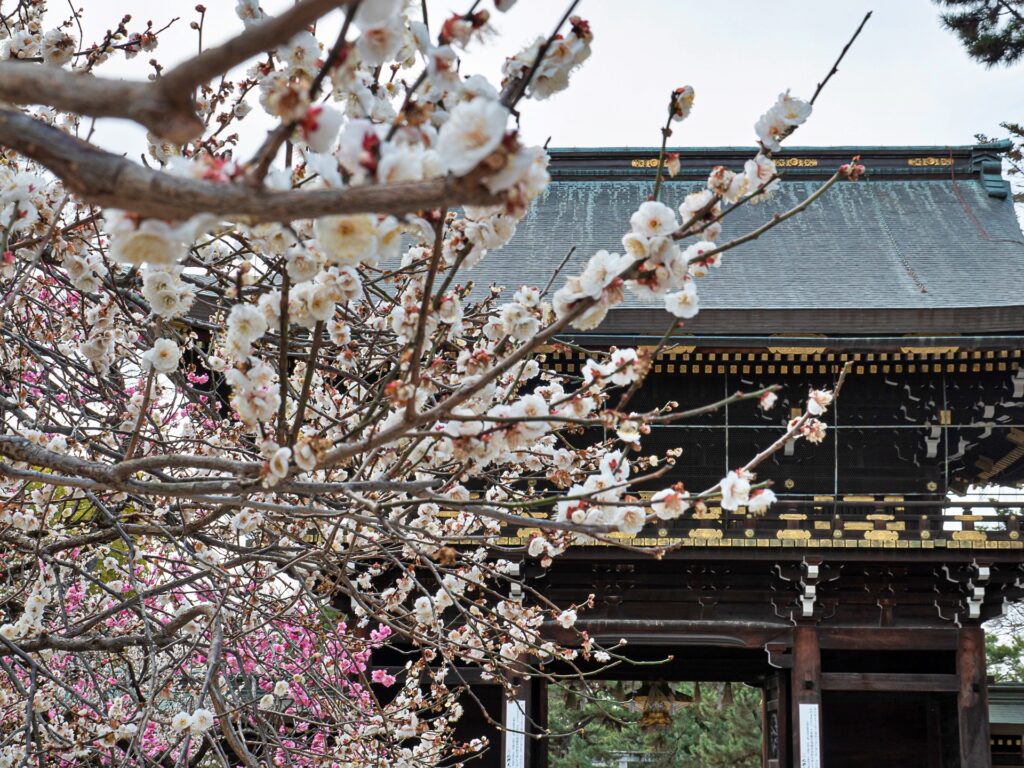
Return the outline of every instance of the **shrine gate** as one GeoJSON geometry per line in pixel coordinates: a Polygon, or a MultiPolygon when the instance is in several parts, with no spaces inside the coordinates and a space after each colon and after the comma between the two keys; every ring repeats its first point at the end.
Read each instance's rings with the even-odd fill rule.
{"type": "MultiPolygon", "coordinates": [[[[853,155],[860,154],[869,174],[860,182],[839,184],[800,215],[724,256],[725,266],[699,282],[701,310],[657,357],[648,381],[630,407],[638,411],[671,400],[697,405],[777,382],[783,386],[776,409],[764,413],[751,403],[735,404],[676,425],[657,427],[643,441],[644,454],[679,446],[683,456],[658,488],[680,480],[695,491],[710,486],[776,439],[791,416],[799,415],[809,388],[830,388],[846,362],[852,366],[821,445],[792,444],[759,467],[759,479],[771,479],[780,500],[765,516],[715,509],[641,531],[639,543],[665,548],[661,559],[608,547],[575,547],[545,568],[525,556],[520,567],[532,586],[560,605],[597,597],[578,625],[606,643],[625,639],[635,659],[673,658],[666,665],[618,670],[627,679],[743,681],[764,688],[764,765],[770,768],[942,768],[991,766],[983,624],[1024,595],[1019,495],[1004,503],[962,499],[971,487],[1020,485],[1024,474],[1024,243],[1001,164],[1002,143],[970,147],[812,148],[784,152],[777,161],[784,180],[771,201],[743,207],[725,219],[722,242],[755,228],[801,201],[853,155]]],[[[631,214],[651,191],[653,150],[569,150],[552,150],[552,183],[507,248],[491,255],[471,274],[477,285],[545,285],[564,256],[564,244],[578,246],[563,274],[576,274],[597,249],[616,250],[631,214]]],[[[510,732],[491,731],[495,745],[482,764],[511,768],[546,765],[545,743],[515,731],[536,732],[545,721],[543,684],[523,679],[518,701],[504,702],[496,687],[481,684],[477,695],[510,732]]],[[[627,300],[596,331],[569,339],[589,348],[655,345],[670,320],[662,309],[627,300]]],[[[667,183],[662,199],[673,204],[702,186],[713,166],[741,167],[751,150],[682,150],[682,172],[667,183]]],[[[548,358],[557,371],[578,372],[583,360],[567,347],[554,347],[548,358]]],[[[507,544],[524,544],[531,530],[510,530],[507,544]]],[[[484,721],[468,712],[463,728],[480,733],[484,721]]],[[[570,643],[573,635],[552,625],[550,634],[570,643]]]]}

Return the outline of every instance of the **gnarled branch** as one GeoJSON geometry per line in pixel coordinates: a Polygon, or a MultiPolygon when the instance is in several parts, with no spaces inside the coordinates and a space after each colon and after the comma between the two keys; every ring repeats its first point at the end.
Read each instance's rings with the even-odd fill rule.
{"type": "Polygon", "coordinates": [[[151,82],[101,78],[49,66],[19,62],[0,63],[0,100],[22,104],[43,104],[84,116],[124,118],[139,123],[158,137],[177,143],[183,143],[200,136],[205,126],[195,111],[192,96],[196,87],[255,56],[283,43],[334,9],[350,5],[353,0],[303,0],[276,17],[269,18],[216,47],[208,49],[168,71],[161,77],[151,82]]]}
{"type": "Polygon", "coordinates": [[[0,143],[42,164],[62,180],[67,189],[85,201],[103,207],[118,208],[144,216],[181,221],[202,213],[251,223],[280,222],[342,214],[367,213],[399,214],[449,205],[492,205],[502,199],[474,181],[447,177],[428,181],[359,186],[336,190],[298,190],[288,191],[256,190],[248,186],[217,183],[176,176],[147,168],[78,139],[27,115],[9,110],[0,110],[0,143]]]}

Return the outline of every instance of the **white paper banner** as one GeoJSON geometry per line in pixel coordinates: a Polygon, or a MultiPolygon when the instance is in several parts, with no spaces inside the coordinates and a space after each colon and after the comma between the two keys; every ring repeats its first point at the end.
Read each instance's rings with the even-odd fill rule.
{"type": "Polygon", "coordinates": [[[526,719],[525,715],[526,703],[524,699],[507,702],[505,713],[505,726],[507,730],[505,734],[505,768],[525,768],[526,738],[526,719]]]}
{"type": "Polygon", "coordinates": [[[821,768],[820,747],[820,722],[819,705],[800,703],[799,709],[800,761],[800,768],[821,768]]]}

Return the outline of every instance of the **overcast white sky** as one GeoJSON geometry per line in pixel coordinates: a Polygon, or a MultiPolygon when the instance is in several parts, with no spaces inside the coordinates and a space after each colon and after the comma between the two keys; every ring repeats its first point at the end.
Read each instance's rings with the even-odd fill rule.
{"type": "MultiPolygon", "coordinates": [[[[929,0],[716,0],[583,0],[578,12],[591,22],[595,35],[594,55],[576,75],[571,89],[545,102],[528,102],[522,109],[526,139],[539,144],[551,136],[551,146],[638,146],[658,143],[667,94],[676,85],[693,84],[697,93],[694,113],[674,134],[675,145],[752,145],[752,124],[782,89],[807,98],[867,10],[875,13],[818,104],[815,115],[792,142],[805,145],[971,144],[975,133],[999,134],[999,121],[1024,119],[1024,66],[989,71],[967,58],[955,37],[941,28],[936,6],[929,0]]],[[[90,43],[121,13],[132,12],[136,23],[150,17],[158,26],[175,16],[182,16],[156,53],[166,64],[194,53],[194,33],[187,29],[196,0],[80,0],[87,12],[87,38],[90,43]]],[[[466,58],[464,73],[480,72],[497,80],[502,60],[539,33],[548,34],[566,6],[553,0],[521,0],[508,15],[494,14],[501,37],[466,58]]],[[[217,42],[242,28],[233,11],[236,0],[208,0],[207,42],[217,42]]],[[[465,10],[468,1],[429,0],[432,28],[453,9],[465,10]]],[[[287,5],[289,0],[262,0],[270,13],[287,5]]],[[[336,24],[328,24],[320,38],[330,43],[336,24]]]]}

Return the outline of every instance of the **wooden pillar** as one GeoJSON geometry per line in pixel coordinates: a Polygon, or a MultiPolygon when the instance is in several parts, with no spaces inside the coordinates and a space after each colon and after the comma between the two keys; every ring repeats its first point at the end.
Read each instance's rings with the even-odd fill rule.
{"type": "Polygon", "coordinates": [[[929,695],[926,704],[926,735],[928,747],[928,753],[927,764],[928,768],[943,768],[943,734],[939,700],[933,695],[929,695]]]}
{"type": "Polygon", "coordinates": [[[957,669],[959,680],[958,707],[961,767],[966,768],[991,768],[991,756],[987,691],[985,644],[984,631],[979,627],[964,627],[958,632],[957,669]]]}
{"type": "MultiPolygon", "coordinates": [[[[531,733],[540,734],[544,733],[548,726],[548,718],[547,683],[542,680],[534,679],[531,683],[532,693],[531,697],[532,717],[534,725],[531,729],[531,733]]],[[[527,746],[529,757],[528,765],[532,768],[548,768],[548,747],[549,741],[545,738],[529,738],[527,746]]]]}
{"type": "Polygon", "coordinates": [[[762,764],[765,768],[788,768],[788,760],[790,737],[789,725],[788,670],[771,672],[766,678],[763,691],[762,764]]]}
{"type": "Polygon", "coordinates": [[[793,664],[791,672],[791,699],[792,705],[790,723],[792,735],[793,768],[822,768],[821,715],[821,667],[819,643],[816,627],[797,627],[793,634],[793,664]]]}

